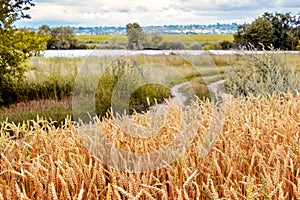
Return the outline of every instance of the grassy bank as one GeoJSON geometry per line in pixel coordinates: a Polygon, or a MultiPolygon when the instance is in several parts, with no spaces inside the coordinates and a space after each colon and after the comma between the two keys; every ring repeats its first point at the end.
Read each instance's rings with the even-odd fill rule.
{"type": "MultiPolygon", "coordinates": [[[[201,116],[197,134],[188,151],[169,167],[139,174],[133,174],[122,172],[104,165],[95,158],[85,147],[75,127],[70,121],[66,121],[65,126],[60,128],[55,128],[51,123],[39,120],[31,127],[2,123],[0,127],[0,199],[125,199],[225,199],[299,199],[300,176],[300,145],[299,131],[300,95],[294,97],[286,93],[282,99],[277,96],[243,99],[245,98],[231,99],[228,103],[228,110],[223,130],[215,146],[205,158],[198,157],[198,149],[208,131],[211,115],[211,104],[207,102],[202,103],[199,109],[201,116]],[[13,131],[15,136],[11,137],[4,133],[8,131],[13,131]]],[[[113,118],[108,119],[98,123],[106,137],[114,144],[121,148],[135,152],[150,152],[154,149],[158,149],[172,141],[182,123],[181,118],[182,109],[171,105],[168,115],[167,123],[160,130],[153,140],[132,138],[127,130],[118,129],[120,121],[113,118]]],[[[136,125],[147,128],[153,122],[150,111],[148,115],[137,114],[132,116],[136,125]]],[[[189,126],[193,121],[185,121],[183,126],[189,126]]]]}

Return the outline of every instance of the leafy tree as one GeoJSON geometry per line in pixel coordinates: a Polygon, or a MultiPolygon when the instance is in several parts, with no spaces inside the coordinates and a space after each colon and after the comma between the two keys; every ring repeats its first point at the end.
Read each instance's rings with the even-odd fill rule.
{"type": "Polygon", "coordinates": [[[126,32],[128,39],[127,49],[134,50],[139,50],[143,49],[143,47],[142,43],[144,39],[144,33],[141,26],[137,23],[130,23],[126,25],[126,32]]]}
{"type": "MultiPolygon", "coordinates": [[[[49,41],[47,47],[53,49],[73,49],[77,47],[78,42],[75,36],[73,29],[70,27],[57,27],[51,31],[51,35],[52,37],[49,41]]],[[[44,28],[46,28],[45,26],[44,28]]],[[[41,32],[41,29],[40,30],[41,32]]]]}
{"type": "Polygon", "coordinates": [[[48,25],[41,25],[43,26],[39,27],[39,33],[41,33],[47,35],[51,35],[52,30],[51,29],[48,25]]]}
{"type": "Polygon", "coordinates": [[[271,44],[276,48],[283,50],[289,49],[294,50],[300,37],[300,16],[298,19],[294,16],[290,15],[290,13],[282,14],[284,13],[276,13],[274,14],[266,12],[263,16],[257,19],[249,25],[246,24],[238,26],[238,30],[234,37],[234,42],[240,44],[244,46],[250,43],[257,47],[261,44],[268,46],[271,44]]]}
{"type": "Polygon", "coordinates": [[[249,42],[256,47],[262,49],[261,45],[262,46],[265,47],[269,47],[274,43],[274,39],[273,36],[275,31],[270,21],[264,18],[261,17],[257,19],[247,28],[246,33],[247,41],[249,42]]]}
{"type": "Polygon", "coordinates": [[[23,18],[29,18],[31,17],[27,14],[25,14],[25,11],[29,10],[31,6],[35,6],[34,5],[32,2],[32,0],[4,0],[0,1],[0,28],[3,29],[9,29],[13,28],[13,24],[14,22],[23,18]]]}
{"type": "Polygon", "coordinates": [[[168,42],[163,42],[158,48],[158,49],[163,50],[169,50],[171,47],[172,43],[168,42]]]}
{"type": "Polygon", "coordinates": [[[18,29],[13,26],[14,22],[23,18],[30,18],[30,16],[24,12],[28,10],[35,5],[29,0],[7,0],[3,1],[0,1],[0,105],[8,105],[13,102],[17,100],[17,85],[23,80],[24,74],[27,69],[25,62],[33,55],[38,53],[45,48],[45,44],[47,37],[42,34],[36,33],[32,31],[25,29],[18,29]]]}
{"type": "Polygon", "coordinates": [[[250,43],[257,48],[262,48],[262,46],[266,47],[271,46],[274,42],[274,29],[270,21],[262,17],[259,17],[253,22],[250,25],[246,24],[240,25],[239,24],[237,33],[234,36],[234,43],[238,43],[242,46],[248,45],[250,43]]]}
{"type": "Polygon", "coordinates": [[[266,12],[263,16],[266,19],[270,21],[274,29],[274,47],[277,48],[284,50],[287,49],[294,49],[297,41],[296,34],[296,29],[295,25],[298,23],[295,16],[291,16],[290,13],[282,14],[284,13],[274,13],[276,14],[266,12]],[[293,42],[293,47],[292,45],[293,42]]]}
{"type": "Polygon", "coordinates": [[[234,42],[238,44],[245,44],[247,41],[246,35],[246,31],[249,26],[249,24],[240,24],[242,25],[238,25],[237,29],[238,28],[236,35],[235,33],[234,36],[234,42]]]}

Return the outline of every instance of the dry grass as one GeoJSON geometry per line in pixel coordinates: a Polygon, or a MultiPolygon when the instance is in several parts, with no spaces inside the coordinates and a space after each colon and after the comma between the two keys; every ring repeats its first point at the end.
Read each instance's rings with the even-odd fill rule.
{"type": "Polygon", "coordinates": [[[50,118],[58,122],[55,124],[59,125],[61,121],[63,122],[66,117],[72,114],[72,98],[64,98],[66,99],[58,100],[48,99],[34,100],[26,102],[22,102],[11,105],[9,108],[4,107],[0,107],[0,121],[14,122],[16,124],[23,123],[29,120],[37,120],[37,115],[49,119],[50,118]]]}
{"type": "MultiPolygon", "coordinates": [[[[295,97],[287,93],[283,99],[273,95],[268,98],[231,99],[223,131],[213,150],[205,158],[198,158],[197,153],[197,147],[206,133],[209,125],[211,103],[205,102],[200,105],[199,111],[201,115],[197,136],[188,152],[167,168],[140,174],[131,174],[118,171],[103,165],[92,156],[84,146],[78,136],[76,127],[67,119],[64,127],[56,128],[49,122],[40,120],[29,127],[2,123],[0,131],[0,199],[296,199],[300,200],[300,93],[295,97]],[[10,137],[4,133],[8,130],[12,130],[16,134],[10,137]]],[[[163,127],[158,135],[145,143],[141,140],[133,141],[131,137],[126,136],[126,132],[120,132],[117,126],[117,119],[113,118],[98,121],[106,134],[115,144],[119,144],[123,148],[138,152],[159,148],[171,140],[176,131],[176,121],[180,120],[181,110],[172,106],[167,119],[168,123],[163,127]]],[[[132,119],[138,124],[148,127],[151,122],[147,117],[149,113],[145,115],[136,114],[132,119]]]]}

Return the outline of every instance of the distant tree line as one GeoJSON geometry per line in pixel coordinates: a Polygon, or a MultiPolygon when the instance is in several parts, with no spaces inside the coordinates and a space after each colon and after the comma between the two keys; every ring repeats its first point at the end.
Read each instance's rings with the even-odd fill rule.
{"type": "MultiPolygon", "coordinates": [[[[270,13],[266,12],[260,17],[259,17],[250,24],[244,24],[238,25],[238,29],[236,34],[234,34],[234,40],[233,42],[225,40],[216,44],[207,45],[205,49],[222,49],[224,50],[246,48],[252,46],[258,49],[268,49],[273,48],[283,50],[300,50],[300,16],[295,16],[288,13],[270,13]]],[[[150,42],[146,40],[147,36],[143,31],[140,25],[136,23],[131,23],[126,26],[126,33],[128,37],[128,42],[127,49],[131,49],[135,50],[142,49],[169,49],[180,50],[186,48],[180,41],[168,42],[160,43],[162,36],[158,34],[152,35],[152,41],[150,42]]],[[[199,50],[203,47],[198,43],[194,43],[188,48],[194,50],[199,50]]]]}
{"type": "MultiPolygon", "coordinates": [[[[130,23],[126,25],[126,34],[128,38],[127,45],[118,48],[124,48],[132,50],[154,49],[163,50],[168,50],[170,49],[175,50],[190,49],[194,50],[209,49],[224,49],[222,50],[233,49],[246,48],[251,45],[258,49],[262,49],[274,48],[282,50],[300,50],[300,16],[294,16],[289,13],[270,13],[266,12],[251,23],[238,25],[238,29],[236,34],[234,34],[234,41],[229,41],[225,40],[215,44],[200,44],[196,42],[192,44],[184,44],[180,41],[175,41],[169,42],[163,41],[163,35],[158,33],[150,34],[144,32],[141,26],[137,23],[130,23]]],[[[47,43],[47,49],[86,49],[90,47],[87,44],[77,39],[72,28],[70,27],[64,27],[50,28],[48,25],[44,25],[39,28],[39,33],[46,35],[50,38],[47,43]]]]}

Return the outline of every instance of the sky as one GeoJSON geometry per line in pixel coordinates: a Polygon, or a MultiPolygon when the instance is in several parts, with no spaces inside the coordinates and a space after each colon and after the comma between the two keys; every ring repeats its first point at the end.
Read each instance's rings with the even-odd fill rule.
{"type": "Polygon", "coordinates": [[[285,13],[289,12],[294,15],[300,14],[300,0],[90,0],[86,1],[82,0],[34,0],[35,6],[28,11],[32,18],[30,19],[23,19],[15,24],[18,27],[37,27],[46,24],[52,27],[59,26],[115,26],[124,26],[131,22],[138,22],[141,26],[158,25],[180,25],[199,24],[204,25],[220,23],[250,23],[265,12],[276,12],[285,13]]]}

